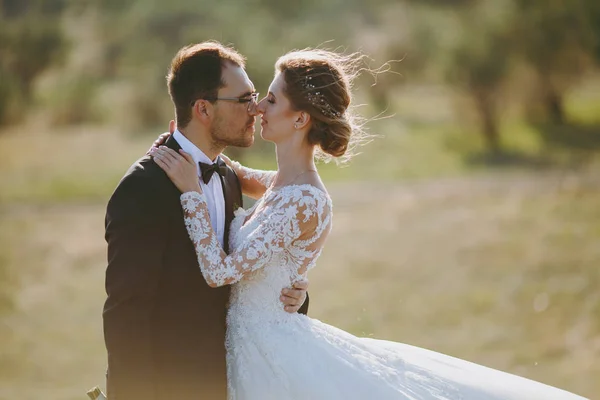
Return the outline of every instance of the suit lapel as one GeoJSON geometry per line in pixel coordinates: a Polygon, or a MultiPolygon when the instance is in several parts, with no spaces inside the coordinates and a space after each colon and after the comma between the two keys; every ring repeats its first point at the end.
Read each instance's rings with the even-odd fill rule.
{"type": "Polygon", "coordinates": [[[225,177],[220,177],[222,184],[225,203],[225,221],[224,244],[225,250],[228,254],[229,252],[230,225],[234,217],[234,211],[242,205],[242,201],[241,188],[237,176],[233,170],[228,167],[225,177]]]}
{"type": "Polygon", "coordinates": [[[170,135],[167,139],[164,145],[178,152],[181,148],[181,147],[177,141],[173,138],[173,135],[170,135]]]}

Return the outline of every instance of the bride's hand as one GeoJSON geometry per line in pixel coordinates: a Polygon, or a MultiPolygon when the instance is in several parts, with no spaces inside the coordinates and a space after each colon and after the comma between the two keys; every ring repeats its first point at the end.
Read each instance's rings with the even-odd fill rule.
{"type": "Polygon", "coordinates": [[[182,193],[193,191],[202,193],[199,182],[197,166],[191,156],[182,150],[176,151],[165,146],[161,146],[151,152],[155,162],[165,171],[167,175],[182,193]]]}
{"type": "Polygon", "coordinates": [[[148,150],[146,154],[149,155],[151,154],[153,150],[164,144],[167,140],[174,132],[176,128],[175,120],[171,120],[169,124],[169,131],[159,135],[159,137],[153,142],[152,147],[148,150]]]}
{"type": "Polygon", "coordinates": [[[233,163],[229,157],[222,153],[219,156],[226,164],[228,166],[233,169],[234,169],[234,167],[233,163]]]}

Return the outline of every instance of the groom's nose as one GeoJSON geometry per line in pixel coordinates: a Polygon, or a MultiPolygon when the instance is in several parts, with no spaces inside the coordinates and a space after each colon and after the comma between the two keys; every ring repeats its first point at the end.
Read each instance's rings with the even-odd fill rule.
{"type": "Polygon", "coordinates": [[[264,104],[266,100],[266,97],[259,101],[255,107],[256,114],[263,114],[265,109],[264,104]]]}
{"type": "Polygon", "coordinates": [[[252,102],[249,107],[248,110],[249,115],[253,116],[257,116],[260,112],[258,109],[259,107],[259,103],[253,102],[252,102]]]}

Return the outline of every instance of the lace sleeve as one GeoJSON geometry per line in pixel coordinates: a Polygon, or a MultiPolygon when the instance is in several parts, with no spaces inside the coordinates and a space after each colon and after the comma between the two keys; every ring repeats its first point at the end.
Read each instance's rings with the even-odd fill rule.
{"type": "Polygon", "coordinates": [[[258,198],[263,195],[266,190],[272,183],[276,175],[276,171],[268,171],[252,169],[244,166],[236,161],[231,161],[231,166],[241,180],[242,187],[244,194],[256,198],[258,198]]]}
{"type": "Polygon", "coordinates": [[[211,225],[204,195],[196,192],[187,192],[181,195],[181,201],[185,217],[185,224],[196,251],[202,273],[209,286],[216,287],[235,283],[242,279],[244,275],[261,268],[269,263],[274,256],[283,252],[298,265],[297,275],[303,275],[314,263],[322,248],[331,224],[331,205],[327,196],[318,189],[306,190],[298,187],[297,189],[283,190],[274,197],[261,213],[259,226],[251,233],[234,253],[227,255],[221,248],[211,225]]]}

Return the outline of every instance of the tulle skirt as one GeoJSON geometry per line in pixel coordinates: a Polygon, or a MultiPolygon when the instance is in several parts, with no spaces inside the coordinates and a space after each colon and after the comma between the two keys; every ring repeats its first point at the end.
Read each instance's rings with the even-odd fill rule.
{"type": "Polygon", "coordinates": [[[326,400],[344,399],[415,400],[581,400],[583,397],[534,381],[432,351],[396,342],[357,337],[337,328],[302,315],[293,315],[284,322],[279,321],[254,323],[241,321],[231,324],[227,334],[229,398],[233,400],[265,400],[269,399],[326,400]]]}

